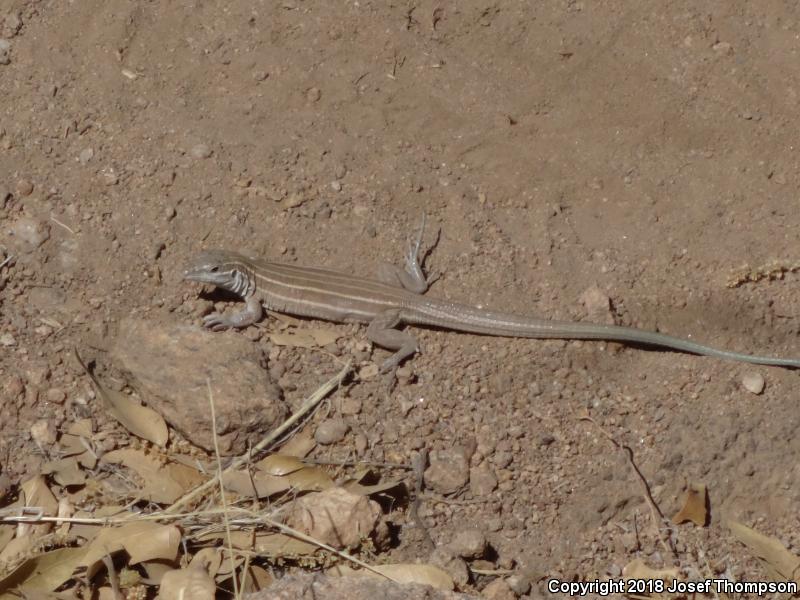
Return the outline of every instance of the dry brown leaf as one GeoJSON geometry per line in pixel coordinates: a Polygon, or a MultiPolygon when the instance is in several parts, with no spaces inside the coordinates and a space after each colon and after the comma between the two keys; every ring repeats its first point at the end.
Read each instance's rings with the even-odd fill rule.
{"type": "Polygon", "coordinates": [[[74,571],[81,565],[86,552],[85,548],[73,548],[62,548],[27,559],[13,571],[0,581],[0,600],[18,597],[8,593],[9,591],[18,587],[23,590],[53,591],[71,578],[74,571]]]}
{"type": "MultiPolygon", "coordinates": [[[[33,513],[41,511],[41,515],[55,517],[58,513],[58,502],[47,485],[43,476],[38,475],[21,484],[21,494],[20,501],[11,506],[21,509],[27,506],[27,511],[33,513]]],[[[7,544],[0,554],[0,560],[8,560],[17,554],[27,551],[35,541],[51,532],[53,528],[53,523],[19,523],[16,528],[16,538],[7,544]]]]}
{"type": "Polygon", "coordinates": [[[284,477],[277,477],[261,472],[250,473],[243,471],[233,471],[222,474],[225,488],[245,496],[257,496],[261,498],[268,497],[291,490],[295,492],[319,491],[333,486],[333,482],[325,472],[319,469],[307,468],[284,477]]]}
{"type": "Polygon", "coordinates": [[[380,507],[377,503],[365,497],[354,494],[342,488],[332,488],[322,492],[312,493],[295,500],[288,507],[286,513],[286,525],[321,542],[338,549],[357,547],[363,538],[370,536],[378,524],[382,514],[380,507]]]}
{"type": "Polygon", "coordinates": [[[311,427],[307,427],[290,438],[280,449],[281,454],[299,458],[301,459],[305,457],[316,447],[316,444],[311,427]]]}
{"type": "Polygon", "coordinates": [[[55,480],[59,485],[64,486],[82,485],[86,480],[86,475],[79,467],[78,459],[74,457],[70,457],[50,462],[44,464],[42,468],[42,473],[46,475],[52,475],[55,480]]]}
{"type": "Polygon", "coordinates": [[[701,527],[706,525],[708,516],[706,508],[707,502],[707,490],[705,485],[701,484],[694,484],[689,486],[686,491],[682,507],[672,520],[674,524],[679,524],[690,521],[701,527]]]}
{"type": "Polygon", "coordinates": [[[102,459],[103,463],[122,464],[136,472],[142,480],[144,486],[140,493],[143,498],[160,504],[170,504],[179,498],[188,490],[204,481],[200,473],[190,467],[172,462],[164,462],[139,450],[131,449],[120,449],[105,454],[102,459]]]}
{"type": "Polygon", "coordinates": [[[168,439],[168,433],[167,426],[163,418],[155,411],[138,403],[131,397],[102,385],[97,377],[87,368],[78,354],[76,349],[75,354],[78,361],[92,381],[108,413],[129,431],[140,438],[147,440],[158,446],[164,447],[168,439]]]}
{"type": "Polygon", "coordinates": [[[317,545],[297,539],[281,533],[263,533],[256,536],[253,548],[260,555],[275,558],[279,557],[284,558],[298,558],[312,555],[320,549],[317,545]]]}
{"type": "Polygon", "coordinates": [[[164,574],[159,591],[159,599],[164,600],[182,600],[186,599],[199,600],[215,600],[216,586],[214,581],[200,563],[193,561],[187,568],[170,571],[164,574]]]}
{"type": "Polygon", "coordinates": [[[770,578],[775,580],[794,581],[800,584],[800,558],[788,551],[782,543],[775,538],[764,535],[736,521],[731,521],[727,524],[735,537],[749,549],[752,554],[756,556],[766,569],[770,578]]]}
{"type": "Polygon", "coordinates": [[[192,558],[191,563],[197,562],[204,567],[211,577],[214,577],[218,571],[223,557],[220,548],[215,548],[208,547],[200,549],[192,558]]]}
{"type": "Polygon", "coordinates": [[[23,493],[24,503],[25,507],[42,507],[44,515],[51,516],[56,516],[58,509],[58,502],[50,490],[44,477],[40,476],[36,476],[21,484],[21,489],[23,493]]]}
{"type": "Polygon", "coordinates": [[[112,587],[105,586],[101,587],[97,590],[97,600],[120,600],[112,587]]]}
{"type": "Polygon", "coordinates": [[[159,585],[165,573],[174,570],[174,565],[163,561],[155,560],[157,561],[143,561],[140,565],[145,571],[149,585],[159,585]]]}
{"type": "Polygon", "coordinates": [[[333,487],[333,481],[326,471],[320,468],[307,465],[296,457],[276,454],[267,457],[255,464],[256,470],[251,472],[243,471],[233,471],[224,473],[223,480],[225,487],[241,495],[248,496],[268,497],[291,490],[295,492],[319,491],[333,487]]]}
{"type": "Polygon", "coordinates": [[[9,541],[0,553],[0,563],[13,563],[17,559],[29,554],[34,542],[32,535],[24,534],[9,541]]]}
{"type": "MultiPolygon", "coordinates": [[[[281,533],[256,533],[245,531],[232,531],[230,542],[235,549],[253,551],[264,557],[293,559],[312,555],[319,549],[317,545],[299,540],[281,533]]],[[[227,546],[228,538],[225,532],[210,532],[197,537],[198,541],[221,541],[227,546]]],[[[222,566],[218,568],[229,574],[229,568],[224,563],[230,561],[222,560],[222,566]]]]}
{"type": "Polygon", "coordinates": [[[330,574],[338,576],[354,576],[379,578],[383,575],[396,582],[405,584],[410,583],[415,583],[432,586],[437,589],[449,591],[454,590],[454,583],[452,577],[440,568],[427,564],[401,563],[375,566],[370,567],[382,575],[378,574],[366,569],[356,570],[346,565],[338,565],[326,571],[330,574]]]}
{"type": "Polygon", "coordinates": [[[679,573],[678,569],[654,569],[648,566],[640,559],[635,559],[627,564],[622,571],[622,575],[624,579],[648,579],[652,580],[659,579],[668,582],[679,578],[679,573]]]}
{"type": "Polygon", "coordinates": [[[3,552],[7,545],[14,537],[16,529],[15,525],[5,524],[0,526],[0,554],[3,552]]]}
{"type": "Polygon", "coordinates": [[[101,561],[104,556],[124,549],[130,556],[129,564],[136,564],[143,561],[158,560],[175,561],[181,536],[179,529],[171,525],[161,525],[151,521],[139,521],[117,527],[105,528],[93,539],[86,549],[86,554],[81,564],[88,568],[87,575],[91,578],[97,570],[102,565],[101,561]]]}
{"type": "Polygon", "coordinates": [[[63,434],[59,440],[59,448],[60,454],[64,457],[77,457],[78,462],[84,467],[92,470],[96,466],[97,459],[96,455],[89,450],[90,444],[92,437],[92,421],[89,419],[84,419],[74,423],[68,428],[67,433],[63,434]]]}
{"type": "Polygon", "coordinates": [[[250,566],[246,574],[246,579],[243,586],[243,593],[250,593],[268,588],[275,580],[271,573],[270,573],[265,569],[256,565],[250,565],[250,566]]]}
{"type": "Polygon", "coordinates": [[[307,466],[303,461],[296,457],[282,454],[272,454],[257,462],[255,466],[260,470],[271,475],[282,476],[301,470],[307,466]]]}

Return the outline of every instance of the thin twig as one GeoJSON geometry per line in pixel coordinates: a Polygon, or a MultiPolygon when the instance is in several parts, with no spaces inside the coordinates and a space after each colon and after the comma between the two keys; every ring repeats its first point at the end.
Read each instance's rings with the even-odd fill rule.
{"type": "Polygon", "coordinates": [[[239,600],[240,596],[238,586],[238,580],[236,576],[236,566],[228,512],[228,508],[223,480],[223,475],[222,460],[219,448],[216,424],[216,419],[215,408],[210,380],[207,379],[208,394],[211,414],[212,436],[214,444],[215,455],[217,460],[217,479],[219,483],[220,496],[229,554],[231,572],[234,588],[234,597],[239,600]]]}
{"type": "Polygon", "coordinates": [[[73,235],[75,235],[75,231],[68,226],[51,215],[51,220],[68,231],[73,235]]]}
{"type": "MultiPolygon", "coordinates": [[[[293,415],[244,455],[235,459],[222,473],[233,470],[249,462],[253,456],[268,446],[275,440],[279,438],[307,413],[313,409],[323,398],[341,383],[350,371],[352,363],[348,361],[341,371],[325,383],[305,401],[303,405],[293,415]]],[[[170,514],[176,512],[197,497],[206,492],[212,487],[216,485],[219,475],[215,475],[213,478],[198,486],[165,509],[164,514],[170,514]]]]}
{"type": "Polygon", "coordinates": [[[579,418],[591,423],[620,451],[624,454],[629,464],[639,480],[642,488],[644,498],[650,509],[655,528],[659,539],[666,552],[676,558],[678,557],[677,551],[673,543],[672,536],[672,529],[669,522],[665,518],[663,514],[653,498],[648,484],[645,478],[634,461],[634,455],[633,451],[630,447],[619,442],[597,422],[591,416],[585,415],[579,418]],[[669,535],[665,538],[661,527],[668,529],[669,535]]]}

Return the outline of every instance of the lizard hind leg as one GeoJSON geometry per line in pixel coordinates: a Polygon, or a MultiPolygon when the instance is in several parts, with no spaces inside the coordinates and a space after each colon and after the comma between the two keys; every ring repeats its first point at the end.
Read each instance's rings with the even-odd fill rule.
{"type": "Polygon", "coordinates": [[[395,352],[381,364],[380,371],[385,373],[395,370],[403,360],[416,353],[419,349],[419,344],[414,336],[395,328],[401,321],[399,309],[390,309],[379,314],[369,323],[366,334],[368,339],[379,346],[395,352]]]}
{"type": "Polygon", "coordinates": [[[405,266],[401,268],[389,263],[380,263],[377,275],[379,280],[390,285],[403,288],[414,293],[421,294],[425,293],[432,282],[436,280],[438,276],[426,278],[421,265],[420,252],[427,217],[423,213],[417,236],[410,241],[408,250],[405,256],[405,266]]]}

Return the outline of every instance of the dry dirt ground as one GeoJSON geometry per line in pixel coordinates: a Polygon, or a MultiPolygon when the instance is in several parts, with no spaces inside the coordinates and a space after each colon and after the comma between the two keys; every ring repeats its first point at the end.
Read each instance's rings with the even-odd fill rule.
{"type": "MultiPolygon", "coordinates": [[[[180,279],[186,260],[204,247],[223,247],[370,276],[380,260],[398,262],[422,212],[428,216],[427,244],[442,230],[426,268],[441,274],[430,295],[553,318],[605,320],[700,339],[718,347],[777,356],[800,356],[799,194],[796,117],[800,108],[800,7],[794,2],[725,3],[608,1],[604,2],[373,1],[179,2],[4,0],[0,17],[0,250],[12,258],[0,270],[0,457],[4,482],[12,488],[49,458],[31,439],[31,426],[43,418],[60,430],[80,416],[103,412],[88,399],[89,382],[70,355],[74,346],[96,356],[126,315],[198,324],[198,287],[180,279]]],[[[656,568],[673,564],[657,537],[635,473],[602,432],[629,446],[656,502],[668,517],[678,510],[686,484],[704,484],[709,490],[710,524],[675,528],[674,539],[681,568],[747,580],[767,577],[724,526],[729,517],[756,527],[798,551],[799,449],[798,373],[609,343],[517,340],[417,329],[423,352],[408,363],[401,383],[388,395],[379,378],[355,383],[349,392],[361,405],[344,416],[351,431],[340,444],[317,449],[316,457],[409,463],[418,451],[465,448],[479,482],[449,497],[426,494],[419,511],[436,543],[446,543],[468,523],[485,532],[495,553],[483,565],[528,576],[609,577],[638,556],[656,568]],[[767,382],[761,395],[746,390],[742,381],[755,374],[767,382]],[[356,453],[355,438],[369,442],[356,453]]],[[[290,402],[302,397],[341,368],[330,356],[311,349],[272,351],[286,373],[281,380],[290,402]]],[[[404,525],[387,560],[426,560],[428,552],[416,528],[404,525]]],[[[343,349],[368,347],[363,328],[339,324],[343,349]]],[[[388,356],[378,348],[357,357],[365,364],[388,356]]]]}

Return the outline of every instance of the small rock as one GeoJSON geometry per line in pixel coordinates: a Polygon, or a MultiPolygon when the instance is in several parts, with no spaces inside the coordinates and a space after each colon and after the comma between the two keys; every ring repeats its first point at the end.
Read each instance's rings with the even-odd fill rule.
{"type": "Polygon", "coordinates": [[[341,191],[342,187],[342,184],[337,180],[335,180],[330,184],[332,189],[337,192],[341,191]]]}
{"type": "Polygon", "coordinates": [[[190,151],[191,156],[197,159],[204,159],[209,158],[212,154],[212,150],[207,144],[201,143],[192,147],[190,151]]]}
{"type": "Polygon", "coordinates": [[[18,34],[22,26],[22,21],[19,15],[15,12],[10,12],[5,16],[3,24],[6,33],[9,37],[13,37],[18,34]]]}
{"type": "Polygon", "coordinates": [[[584,306],[590,320],[603,323],[613,323],[613,317],[611,314],[611,301],[608,295],[603,292],[598,286],[592,286],[584,291],[580,297],[580,301],[584,306]]]}
{"type": "MultiPolygon", "coordinates": [[[[516,595],[521,596],[527,594],[531,588],[531,580],[525,575],[512,575],[505,580],[516,595]]],[[[621,570],[619,576],[621,575],[621,570]]]]}
{"type": "Polygon", "coordinates": [[[306,93],[306,97],[307,101],[311,103],[319,101],[321,97],[321,91],[315,87],[311,87],[306,93]]]}
{"type": "Polygon", "coordinates": [[[360,398],[356,398],[348,396],[344,398],[341,402],[340,409],[341,413],[345,415],[357,415],[361,413],[362,409],[362,401],[360,398]]]}
{"type": "Polygon", "coordinates": [[[16,345],[16,340],[11,333],[4,333],[0,335],[0,345],[7,347],[11,347],[16,345]]]}
{"type": "Polygon", "coordinates": [[[10,64],[11,60],[10,51],[11,47],[11,43],[6,39],[0,38],[0,65],[6,65],[10,64]]]}
{"type": "Polygon", "coordinates": [[[252,76],[255,81],[262,81],[266,80],[269,76],[269,72],[262,70],[258,70],[253,72],[252,76]]]}
{"type": "Polygon", "coordinates": [[[762,375],[756,372],[752,372],[744,375],[742,379],[742,384],[745,389],[750,392],[757,395],[761,394],[765,387],[765,381],[762,375]]]}
{"type": "Polygon", "coordinates": [[[165,217],[167,221],[171,221],[177,214],[176,208],[173,206],[168,206],[165,211],[165,217]]]}
{"type": "Polygon", "coordinates": [[[34,328],[34,332],[39,336],[43,338],[49,337],[54,331],[52,327],[48,325],[43,324],[38,326],[34,328]]]}
{"type": "Polygon", "coordinates": [[[66,393],[62,389],[58,388],[52,388],[47,391],[46,396],[46,400],[51,403],[56,404],[62,404],[66,399],[66,393]]]}
{"type": "Polygon", "coordinates": [[[29,196],[33,192],[34,188],[33,184],[28,180],[23,179],[18,181],[16,185],[17,193],[21,196],[29,196]]]}
{"type": "Polygon", "coordinates": [[[728,54],[732,52],[732,45],[727,42],[718,42],[712,45],[712,49],[717,52],[723,54],[728,54]]]}
{"type": "Polygon", "coordinates": [[[456,584],[460,587],[466,585],[469,581],[469,570],[465,561],[459,557],[456,556],[448,546],[442,546],[435,549],[429,557],[429,562],[433,565],[441,568],[448,573],[456,584]]]}
{"type": "Polygon", "coordinates": [[[317,427],[314,437],[317,442],[324,445],[329,445],[342,441],[350,428],[342,418],[332,418],[324,421],[317,427]]]}
{"type": "Polygon", "coordinates": [[[284,200],[283,204],[284,208],[288,209],[295,208],[301,205],[306,201],[306,197],[300,192],[293,192],[284,200]]]}
{"type": "Polygon", "coordinates": [[[487,547],[487,541],[485,535],[480,531],[476,529],[464,529],[456,535],[449,545],[454,554],[466,559],[474,559],[479,558],[484,555],[487,547]]]}
{"type": "Polygon", "coordinates": [[[31,436],[33,440],[40,448],[44,448],[52,446],[56,442],[57,436],[55,425],[51,420],[45,419],[41,419],[32,425],[30,429],[31,436]]]}
{"type": "Polygon", "coordinates": [[[26,368],[25,374],[29,382],[40,387],[51,375],[51,371],[49,366],[44,363],[36,363],[38,364],[33,364],[26,368]]]}
{"type": "Polygon", "coordinates": [[[17,242],[16,246],[19,251],[27,253],[31,252],[43,244],[49,237],[49,226],[45,223],[26,217],[20,217],[10,226],[10,232],[17,242]]]}
{"type": "Polygon", "coordinates": [[[437,492],[443,494],[452,494],[459,490],[467,484],[469,477],[469,460],[465,451],[461,447],[442,450],[437,450],[430,453],[430,465],[424,474],[424,480],[426,485],[437,492]]]}
{"type": "Polygon", "coordinates": [[[470,470],[470,490],[472,494],[478,497],[485,496],[493,492],[498,487],[498,479],[493,470],[492,471],[485,463],[470,470]]]}
{"type": "Polygon", "coordinates": [[[94,150],[91,148],[86,148],[80,152],[79,157],[79,162],[84,165],[88,163],[92,159],[94,155],[94,150]]]}
{"type": "Polygon", "coordinates": [[[482,596],[488,600],[516,600],[517,596],[506,581],[503,579],[496,579],[489,583],[482,591],[482,596]]]}
{"type": "Polygon", "coordinates": [[[334,173],[334,176],[338,179],[342,179],[347,173],[347,166],[341,163],[336,166],[334,173]]]}
{"type": "Polygon", "coordinates": [[[25,387],[23,381],[17,376],[11,375],[6,381],[4,388],[5,395],[13,399],[19,397],[25,391],[25,387]]]}

